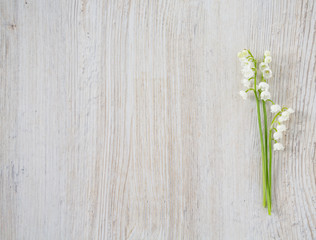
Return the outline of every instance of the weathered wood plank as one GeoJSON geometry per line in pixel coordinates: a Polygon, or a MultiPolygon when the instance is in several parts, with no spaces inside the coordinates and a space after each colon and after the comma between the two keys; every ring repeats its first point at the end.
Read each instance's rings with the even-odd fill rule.
{"type": "Polygon", "coordinates": [[[313,0],[282,1],[205,1],[201,0],[173,1],[88,1],[82,0],[12,1],[0,0],[0,119],[0,163],[0,239],[316,239],[316,69],[316,8],[313,0]],[[261,164],[255,105],[253,99],[244,103],[237,94],[241,87],[237,51],[245,47],[251,48],[258,57],[267,49],[272,51],[274,77],[271,83],[272,94],[278,103],[294,107],[296,112],[288,125],[289,130],[285,138],[286,151],[275,155],[273,165],[273,213],[270,217],[261,205],[261,164]]]}

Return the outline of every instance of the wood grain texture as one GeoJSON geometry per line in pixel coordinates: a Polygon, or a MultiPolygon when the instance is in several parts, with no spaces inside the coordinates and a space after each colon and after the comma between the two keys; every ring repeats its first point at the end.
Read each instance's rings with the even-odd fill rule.
{"type": "Polygon", "coordinates": [[[157,1],[85,0],[0,0],[0,137],[0,239],[136,239],[316,239],[316,9],[314,0],[245,1],[223,0],[161,0],[157,1]],[[272,96],[278,103],[294,107],[296,113],[288,124],[289,130],[284,140],[286,151],[274,155],[273,170],[273,213],[270,217],[262,206],[260,147],[254,100],[245,102],[238,96],[241,75],[236,53],[244,47],[251,48],[257,57],[267,49],[272,51],[274,77],[271,82],[272,96]]]}

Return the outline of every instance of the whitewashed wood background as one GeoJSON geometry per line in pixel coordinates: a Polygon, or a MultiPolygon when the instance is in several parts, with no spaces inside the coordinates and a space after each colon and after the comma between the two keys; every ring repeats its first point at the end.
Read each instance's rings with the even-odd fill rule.
{"type": "Polygon", "coordinates": [[[1,27],[0,38],[0,144],[0,239],[76,239],[257,239],[316,239],[316,8],[314,0],[245,1],[223,0],[128,0],[124,1],[80,0],[0,0],[1,27]],[[254,100],[245,102],[237,95],[241,87],[237,51],[245,47],[250,48],[258,57],[267,49],[272,51],[274,77],[271,84],[273,98],[279,103],[293,107],[297,111],[287,126],[290,130],[285,137],[286,151],[275,155],[273,166],[273,213],[270,217],[262,206],[260,149],[254,100]]]}

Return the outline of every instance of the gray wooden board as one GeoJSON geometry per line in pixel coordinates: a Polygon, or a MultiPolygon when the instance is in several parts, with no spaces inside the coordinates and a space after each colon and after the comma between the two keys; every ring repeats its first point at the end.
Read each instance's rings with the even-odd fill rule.
{"type": "Polygon", "coordinates": [[[244,1],[222,0],[206,1],[154,0],[150,1],[52,0],[0,0],[0,158],[0,239],[229,239],[316,239],[316,42],[316,9],[314,0],[244,1]],[[271,66],[274,76],[270,82],[272,96],[277,103],[291,107],[296,111],[287,125],[289,129],[283,140],[286,151],[274,154],[273,166],[272,217],[262,206],[262,184],[259,135],[254,97],[245,102],[239,96],[241,73],[236,53],[245,47],[251,49],[259,59],[267,48],[273,54],[271,66]]]}

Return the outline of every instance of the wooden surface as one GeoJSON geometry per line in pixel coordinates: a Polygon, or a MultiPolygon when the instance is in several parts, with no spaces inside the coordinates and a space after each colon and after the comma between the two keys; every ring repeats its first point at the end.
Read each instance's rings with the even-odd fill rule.
{"type": "Polygon", "coordinates": [[[0,239],[76,239],[248,239],[316,239],[316,8],[314,0],[246,1],[152,0],[148,1],[24,0],[0,0],[0,116],[1,120],[0,129],[0,239]],[[239,95],[241,74],[236,52],[245,47],[252,49],[257,58],[267,49],[272,51],[274,77],[271,82],[272,96],[278,103],[293,107],[296,112],[288,124],[289,130],[284,140],[286,151],[274,155],[273,170],[273,213],[270,217],[262,206],[262,186],[259,137],[254,99],[244,102],[239,95]]]}

